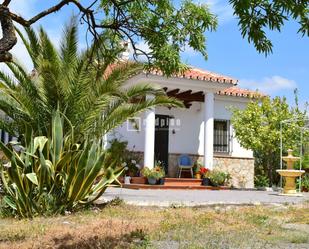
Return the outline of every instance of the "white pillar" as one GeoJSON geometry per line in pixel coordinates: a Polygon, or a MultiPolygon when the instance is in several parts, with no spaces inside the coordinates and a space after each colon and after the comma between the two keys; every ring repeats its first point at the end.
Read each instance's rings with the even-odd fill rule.
{"type": "Polygon", "coordinates": [[[5,131],[4,140],[5,142],[3,143],[7,144],[9,141],[10,143],[9,138],[9,134],[6,132],[5,131]]]}
{"type": "MultiPolygon", "coordinates": [[[[155,108],[153,107],[145,112],[145,118],[144,122],[145,126],[145,135],[144,154],[144,167],[153,168],[154,166],[154,159],[155,139],[155,108]]],[[[146,99],[152,99],[155,97],[153,96],[147,96],[146,99]]]]}
{"type": "Polygon", "coordinates": [[[106,150],[107,150],[108,146],[108,135],[106,132],[103,137],[103,149],[106,150]]]}
{"type": "Polygon", "coordinates": [[[214,126],[214,93],[210,92],[205,92],[204,105],[204,164],[206,168],[213,169],[213,146],[214,126]]]}

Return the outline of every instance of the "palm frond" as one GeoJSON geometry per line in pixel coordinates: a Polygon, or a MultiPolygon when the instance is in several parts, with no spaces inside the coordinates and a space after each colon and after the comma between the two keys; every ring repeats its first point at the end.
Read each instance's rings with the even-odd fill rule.
{"type": "Polygon", "coordinates": [[[86,52],[78,53],[78,43],[77,24],[74,20],[64,28],[63,36],[59,51],[42,28],[36,33],[32,28],[25,28],[27,37],[18,31],[34,63],[36,75],[28,75],[25,69],[16,61],[7,65],[13,76],[0,71],[0,109],[10,117],[10,125],[21,134],[29,134],[29,127],[34,135],[40,135],[51,136],[50,124],[52,123],[52,117],[55,110],[59,110],[66,118],[67,122],[64,122],[64,133],[69,134],[74,126],[74,140],[100,138],[108,131],[112,130],[123,123],[129,118],[135,116],[148,109],[158,105],[181,107],[182,103],[175,99],[167,97],[164,91],[157,85],[147,84],[135,85],[130,87],[126,85],[129,79],[143,70],[144,65],[132,62],[124,63],[116,61],[116,55],[123,49],[116,44],[110,44],[103,36],[100,42],[92,45],[86,52]],[[115,46],[115,51],[110,50],[103,58],[101,53],[108,46],[115,46]],[[89,53],[94,53],[94,61],[89,60],[89,53]],[[146,95],[152,95],[156,97],[151,100],[146,99],[146,95]]]}
{"type": "Polygon", "coordinates": [[[15,29],[22,40],[31,58],[35,68],[39,65],[38,64],[37,59],[40,53],[41,49],[40,42],[39,44],[39,39],[36,33],[33,29],[32,27],[25,27],[24,29],[26,33],[27,37],[27,39],[24,35],[16,26],[15,29]]]}

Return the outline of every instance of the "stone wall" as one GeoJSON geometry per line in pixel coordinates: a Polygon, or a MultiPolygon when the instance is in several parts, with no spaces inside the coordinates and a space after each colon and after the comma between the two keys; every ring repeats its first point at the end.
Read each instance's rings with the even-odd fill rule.
{"type": "Polygon", "coordinates": [[[231,177],[230,183],[233,187],[248,188],[253,188],[254,186],[254,159],[252,158],[245,158],[227,157],[223,157],[215,156],[214,159],[214,168],[217,169],[227,172],[230,174],[232,178],[231,177]]]}
{"type": "MultiPolygon", "coordinates": [[[[254,158],[244,158],[227,156],[223,156],[215,155],[214,158],[214,168],[222,171],[227,172],[232,176],[230,182],[231,186],[239,188],[254,188],[254,158]]],[[[168,177],[178,177],[178,160],[179,154],[169,153],[169,160],[168,177]]],[[[202,162],[203,158],[202,156],[190,154],[189,156],[192,158],[194,162],[198,160],[202,162]]],[[[140,163],[143,165],[143,153],[139,152],[141,159],[140,163]]]]}
{"type": "MultiPolygon", "coordinates": [[[[214,168],[228,173],[231,175],[230,185],[234,187],[241,188],[254,188],[254,158],[244,158],[225,156],[214,156],[214,168]]],[[[177,173],[178,171],[178,165],[177,161],[180,154],[169,154],[169,167],[168,171],[169,173],[169,177],[178,177],[177,173]]],[[[188,155],[193,159],[193,163],[198,160],[202,162],[203,161],[203,157],[196,155],[188,155]]]]}

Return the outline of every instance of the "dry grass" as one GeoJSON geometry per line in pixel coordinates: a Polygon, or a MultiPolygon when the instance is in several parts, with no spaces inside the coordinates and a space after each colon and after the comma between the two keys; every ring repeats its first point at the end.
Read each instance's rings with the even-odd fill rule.
{"type": "Polygon", "coordinates": [[[274,248],[278,247],[285,248],[297,248],[301,245],[309,248],[309,233],[306,229],[309,225],[309,202],[301,206],[287,207],[220,207],[198,208],[170,208],[166,209],[154,208],[144,208],[124,205],[108,206],[102,209],[90,210],[70,215],[44,218],[42,217],[31,220],[0,219],[0,248],[173,248],[274,248]],[[300,224],[305,230],[289,229],[282,227],[285,223],[294,224],[300,224]]]}

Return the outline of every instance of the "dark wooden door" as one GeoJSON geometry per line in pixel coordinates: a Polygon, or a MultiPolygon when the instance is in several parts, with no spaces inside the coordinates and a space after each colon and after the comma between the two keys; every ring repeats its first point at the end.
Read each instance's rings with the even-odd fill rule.
{"type": "Polygon", "coordinates": [[[169,116],[165,115],[156,115],[155,137],[155,160],[160,161],[161,161],[165,169],[166,175],[168,172],[168,156],[169,126],[169,116]]]}

